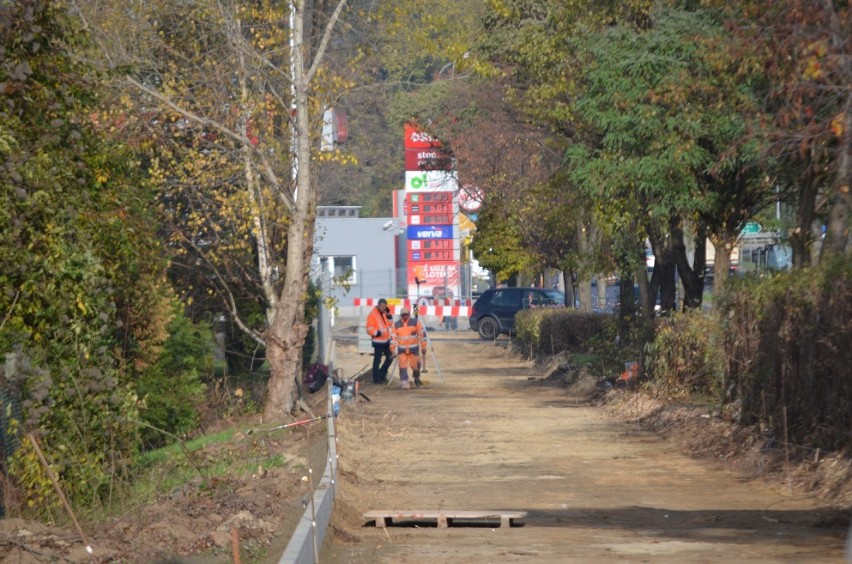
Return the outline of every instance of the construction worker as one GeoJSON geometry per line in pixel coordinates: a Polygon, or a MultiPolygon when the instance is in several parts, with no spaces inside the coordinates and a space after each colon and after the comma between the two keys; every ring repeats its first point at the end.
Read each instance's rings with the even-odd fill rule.
{"type": "Polygon", "coordinates": [[[388,382],[387,376],[388,370],[393,360],[391,345],[393,316],[388,307],[387,301],[382,297],[368,315],[366,323],[366,330],[372,341],[373,352],[372,378],[374,383],[379,384],[388,382]]]}
{"type": "Polygon", "coordinates": [[[411,384],[408,378],[408,367],[412,370],[415,387],[423,386],[420,377],[421,353],[425,353],[427,343],[424,328],[417,317],[411,318],[409,307],[403,307],[400,312],[400,319],[393,324],[393,337],[391,347],[393,353],[398,359],[400,371],[401,388],[410,390],[411,384]]]}

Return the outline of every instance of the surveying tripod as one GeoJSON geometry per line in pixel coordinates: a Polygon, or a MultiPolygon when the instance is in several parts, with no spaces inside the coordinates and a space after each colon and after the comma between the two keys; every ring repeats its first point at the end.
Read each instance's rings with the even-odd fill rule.
{"type": "MultiPolygon", "coordinates": [[[[442,382],[445,382],[434,348],[424,322],[421,326],[429,351],[432,355],[432,359],[440,377],[442,382]]],[[[398,360],[398,356],[394,356],[393,362],[390,368],[388,376],[388,385],[390,385],[393,380],[396,370],[398,360]]],[[[413,309],[415,320],[419,322],[419,304],[414,304],[413,309]]],[[[421,358],[423,359],[424,371],[425,373],[425,353],[421,353],[421,358]]]]}
{"type": "MultiPolygon", "coordinates": [[[[444,380],[440,366],[437,357],[435,353],[434,347],[427,331],[425,323],[422,323],[422,329],[430,352],[431,352],[433,361],[440,377],[442,382],[444,382],[444,380]]],[[[414,311],[415,319],[419,320],[419,303],[414,306],[414,311]]],[[[425,363],[425,357],[423,360],[423,372],[426,372],[425,363]]]]}

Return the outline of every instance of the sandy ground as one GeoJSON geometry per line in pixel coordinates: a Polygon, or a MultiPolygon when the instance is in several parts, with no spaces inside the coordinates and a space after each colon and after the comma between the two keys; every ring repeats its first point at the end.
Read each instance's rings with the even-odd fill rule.
{"type": "MultiPolygon", "coordinates": [[[[471,331],[431,333],[440,373],[431,354],[427,362],[427,388],[406,391],[398,388],[398,379],[388,387],[366,383],[359,388],[369,399],[344,404],[337,423],[341,473],[330,541],[324,546],[321,562],[337,563],[508,562],[842,562],[849,512],[830,508],[775,479],[751,479],[714,460],[691,457],[678,442],[641,429],[639,423],[623,422],[589,401],[583,390],[543,379],[543,371],[507,352],[505,339],[492,344],[477,340],[471,331]],[[368,510],[516,510],[529,512],[519,526],[498,528],[493,522],[438,529],[431,521],[405,522],[382,530],[362,516],[368,510]]],[[[370,356],[358,352],[353,341],[337,342],[337,359],[346,377],[355,374],[370,362],[370,356]]]]}
{"type": "MultiPolygon", "coordinates": [[[[567,387],[563,378],[543,378],[543,371],[507,352],[505,337],[492,344],[480,341],[472,331],[431,332],[436,355],[428,357],[428,388],[407,391],[368,383],[359,390],[368,398],[343,404],[337,424],[341,471],[331,530],[320,563],[394,562],[399,563],[447,562],[825,562],[840,563],[852,499],[852,464],[849,459],[825,457],[797,467],[790,475],[770,471],[778,463],[748,435],[699,409],[656,406],[641,394],[610,393],[592,403],[587,394],[595,389],[591,376],[567,387]],[[437,529],[434,522],[409,522],[383,530],[362,516],[368,510],[430,510],[515,510],[529,513],[519,526],[499,529],[493,521],[437,529]],[[832,509],[817,494],[846,510],[832,509]]],[[[212,477],[203,472],[195,479],[144,506],[129,507],[109,519],[81,524],[94,552],[87,555],[81,537],[66,520],[60,527],[14,518],[0,519],[0,564],[58,562],[162,562],[229,563],[238,552],[242,562],[277,562],[304,510],[303,503],[311,495],[310,476],[318,480],[325,463],[325,421],[273,432],[261,432],[255,416],[217,422],[217,426],[243,429],[225,443],[212,443],[191,456],[201,468],[227,460],[241,462],[227,475],[212,477]],[[281,460],[277,465],[264,466],[271,457],[281,460]]],[[[337,342],[337,365],[349,378],[370,364],[371,356],[358,353],[354,329],[337,342]]],[[[327,399],[325,391],[305,398],[321,414],[327,399]]]]}

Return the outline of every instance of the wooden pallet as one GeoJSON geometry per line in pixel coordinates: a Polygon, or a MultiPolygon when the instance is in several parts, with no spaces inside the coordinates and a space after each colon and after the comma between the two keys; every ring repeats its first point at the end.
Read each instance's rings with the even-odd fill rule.
{"type": "Polygon", "coordinates": [[[375,526],[384,528],[393,524],[394,521],[400,522],[405,521],[428,521],[437,520],[437,528],[446,528],[453,525],[453,519],[463,519],[467,522],[495,520],[499,522],[499,527],[511,527],[515,519],[521,519],[527,516],[526,511],[475,510],[471,511],[455,510],[376,510],[363,513],[365,519],[375,521],[375,526]]]}

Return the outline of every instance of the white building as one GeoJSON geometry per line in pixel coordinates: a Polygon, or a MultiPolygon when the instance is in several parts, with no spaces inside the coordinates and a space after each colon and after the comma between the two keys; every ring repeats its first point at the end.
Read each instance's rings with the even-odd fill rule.
{"type": "Polygon", "coordinates": [[[332,286],[332,296],[336,298],[339,306],[352,306],[355,298],[396,298],[398,288],[397,259],[399,230],[394,228],[393,218],[360,218],[360,206],[318,206],[311,271],[311,277],[315,280],[320,279],[323,263],[333,277],[332,286]]]}

